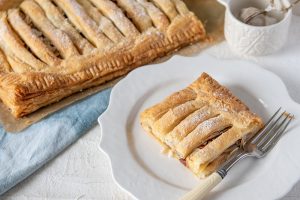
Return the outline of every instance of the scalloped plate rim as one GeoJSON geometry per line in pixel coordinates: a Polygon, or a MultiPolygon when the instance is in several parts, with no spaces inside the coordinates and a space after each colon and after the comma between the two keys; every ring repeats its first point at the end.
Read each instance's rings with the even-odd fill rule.
{"type": "MultiPolygon", "coordinates": [[[[220,60],[212,57],[206,54],[202,54],[194,57],[186,57],[175,55],[169,60],[163,63],[157,64],[152,64],[145,67],[138,68],[129,73],[128,75],[114,86],[110,95],[110,99],[109,104],[106,110],[98,119],[101,129],[101,141],[99,146],[101,151],[104,152],[109,159],[111,164],[111,169],[114,181],[118,184],[117,185],[133,197],[136,198],[136,196],[142,196],[137,192],[143,193],[143,191],[133,191],[132,187],[128,186],[128,181],[124,180],[125,179],[120,178],[118,171],[119,171],[117,161],[115,161],[118,156],[113,154],[107,145],[103,143],[103,126],[106,125],[102,123],[106,121],[106,120],[110,120],[108,115],[113,107],[115,93],[117,93],[119,87],[130,82],[132,78],[141,73],[144,73],[148,71],[160,71],[163,67],[167,68],[169,64],[177,60],[184,60],[188,59],[188,62],[193,62],[193,60],[200,60],[197,62],[202,62],[206,59],[213,60],[217,62],[226,62],[232,63],[236,62],[239,63],[243,63],[247,65],[252,65],[252,70],[259,70],[263,72],[272,76],[276,79],[277,83],[283,88],[280,88],[281,92],[285,93],[285,97],[291,105],[300,110],[300,105],[295,102],[289,95],[286,87],[282,80],[275,74],[255,64],[251,63],[241,60],[220,60]]],[[[297,175],[297,181],[295,178],[285,189],[281,189],[280,192],[267,197],[266,198],[270,199],[279,198],[286,194],[300,178],[300,172],[297,175]]],[[[225,192],[233,193],[229,191],[242,186],[237,186],[239,187],[231,188],[225,192]]],[[[224,197],[223,199],[231,199],[228,197],[224,197]]]]}

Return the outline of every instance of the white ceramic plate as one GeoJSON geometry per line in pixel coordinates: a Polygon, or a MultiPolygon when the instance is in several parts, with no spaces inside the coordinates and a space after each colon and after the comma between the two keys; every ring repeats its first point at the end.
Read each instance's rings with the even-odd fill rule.
{"type": "Polygon", "coordinates": [[[113,176],[118,185],[123,188],[135,197],[142,200],[176,199],[195,186],[199,180],[187,169],[176,160],[160,153],[161,147],[156,141],[143,131],[139,123],[139,114],[146,108],[160,101],[173,92],[185,87],[193,81],[203,72],[207,72],[218,81],[231,89],[233,93],[241,99],[255,112],[266,119],[277,109],[281,106],[290,112],[294,113],[296,117],[291,127],[271,153],[266,157],[260,160],[248,159],[241,162],[232,169],[224,181],[206,198],[212,200],[234,200],[238,199],[249,200],[271,200],[279,198],[286,194],[300,178],[300,122],[298,118],[300,114],[300,106],[291,100],[282,81],[274,74],[248,62],[232,60],[218,60],[207,55],[203,54],[196,57],[184,57],[176,56],[164,63],[155,65],[150,65],[133,71],[113,88],[107,110],[99,117],[102,133],[102,137],[100,147],[109,157],[111,161],[113,176]]]}

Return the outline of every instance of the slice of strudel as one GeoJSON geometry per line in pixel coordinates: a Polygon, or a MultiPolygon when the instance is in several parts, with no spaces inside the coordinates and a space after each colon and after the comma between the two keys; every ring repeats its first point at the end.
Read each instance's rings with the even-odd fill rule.
{"type": "Polygon", "coordinates": [[[200,20],[191,12],[181,0],[24,0],[18,7],[6,10],[0,12],[0,99],[8,106],[15,117],[21,117],[83,89],[98,85],[125,74],[131,70],[172,52],[182,47],[206,38],[205,30],[200,20]]]}
{"type": "Polygon", "coordinates": [[[207,74],[203,73],[200,78],[184,89],[171,95],[161,102],[147,109],[141,113],[141,125],[145,130],[156,138],[166,147],[171,151],[173,155],[177,158],[191,170],[200,177],[204,177],[215,171],[228,157],[235,146],[241,143],[244,138],[250,137],[259,131],[263,125],[262,119],[250,111],[246,105],[237,98],[226,88],[222,86],[207,74]]]}

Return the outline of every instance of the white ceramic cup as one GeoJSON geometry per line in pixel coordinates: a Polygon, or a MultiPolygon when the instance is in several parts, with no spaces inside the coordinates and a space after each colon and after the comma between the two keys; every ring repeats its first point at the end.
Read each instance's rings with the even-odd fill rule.
{"type": "Polygon", "coordinates": [[[261,56],[274,53],[284,46],[287,38],[292,14],[291,10],[289,10],[281,21],[275,24],[267,26],[254,26],[246,24],[237,19],[241,9],[253,6],[262,9],[266,8],[268,5],[268,0],[218,0],[226,7],[225,18],[225,37],[231,49],[237,54],[243,56],[261,56]]]}

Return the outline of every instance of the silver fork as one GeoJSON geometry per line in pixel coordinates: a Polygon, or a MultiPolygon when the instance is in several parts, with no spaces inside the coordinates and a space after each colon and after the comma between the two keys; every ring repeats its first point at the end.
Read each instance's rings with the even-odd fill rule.
{"type": "Polygon", "coordinates": [[[278,116],[282,108],[279,108],[275,113],[269,120],[261,131],[253,137],[249,139],[243,144],[232,152],[232,156],[214,173],[202,181],[192,190],[183,196],[180,200],[200,200],[210,191],[224,179],[230,169],[238,162],[243,159],[247,157],[252,157],[261,158],[271,151],[278,141],[294,117],[293,115],[284,111],[278,116]]]}

